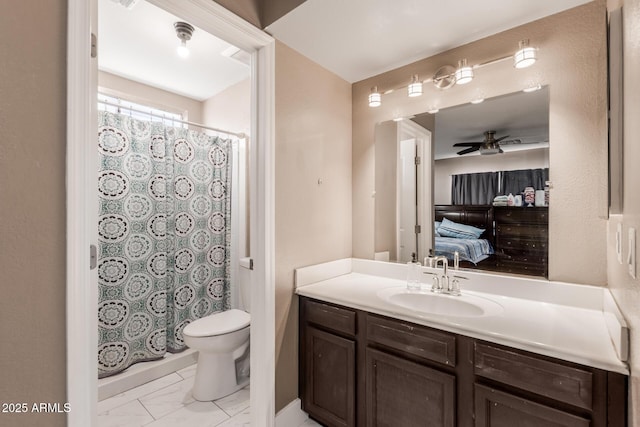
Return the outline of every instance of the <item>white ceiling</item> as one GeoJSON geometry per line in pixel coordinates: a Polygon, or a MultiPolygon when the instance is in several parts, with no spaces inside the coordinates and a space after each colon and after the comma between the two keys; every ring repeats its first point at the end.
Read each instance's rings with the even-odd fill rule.
{"type": "Polygon", "coordinates": [[[179,43],[173,24],[180,19],[145,1],[140,1],[130,10],[111,0],[98,0],[99,10],[98,62],[100,70],[191,98],[200,101],[204,101],[228,87],[249,77],[249,66],[220,54],[231,45],[197,28],[187,45],[190,51],[189,57],[185,59],[179,57],[175,51],[179,43]]]}
{"type": "MultiPolygon", "coordinates": [[[[549,95],[548,86],[543,89],[529,93],[519,92],[488,99],[478,105],[469,103],[441,110],[435,115],[434,148],[434,159],[439,159],[460,157],[455,153],[467,147],[453,147],[454,143],[484,141],[484,131],[492,130],[496,131],[495,139],[509,134],[508,140],[521,140],[523,144],[504,145],[500,147],[506,152],[549,147],[549,95]]],[[[414,121],[420,123],[420,116],[430,114],[425,113],[416,117],[414,121]]],[[[478,151],[464,156],[480,155],[478,151]]]]}
{"type": "Polygon", "coordinates": [[[461,0],[453,1],[431,0],[308,0],[266,28],[268,32],[292,48],[346,80],[353,83],[482,38],[585,3],[591,0],[461,0]]]}

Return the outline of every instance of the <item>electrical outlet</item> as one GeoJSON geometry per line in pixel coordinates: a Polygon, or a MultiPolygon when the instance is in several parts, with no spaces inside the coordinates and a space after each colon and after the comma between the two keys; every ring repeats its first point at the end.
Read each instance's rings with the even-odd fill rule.
{"type": "Polygon", "coordinates": [[[628,271],[630,276],[635,279],[636,277],[636,232],[635,228],[629,228],[628,233],[628,252],[627,261],[628,271]]]}

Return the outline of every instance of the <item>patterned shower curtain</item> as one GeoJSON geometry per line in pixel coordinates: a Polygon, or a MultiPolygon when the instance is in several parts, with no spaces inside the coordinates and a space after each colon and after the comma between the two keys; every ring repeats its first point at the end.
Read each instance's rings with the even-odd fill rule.
{"type": "Polygon", "coordinates": [[[99,134],[98,143],[101,162],[98,182],[99,198],[99,301],[98,308],[99,342],[98,356],[99,378],[120,372],[136,362],[159,359],[167,352],[179,352],[185,348],[182,331],[188,323],[204,316],[230,308],[229,255],[230,225],[231,142],[188,129],[171,127],[162,123],[138,120],[124,115],[101,111],[99,115],[99,134]]]}

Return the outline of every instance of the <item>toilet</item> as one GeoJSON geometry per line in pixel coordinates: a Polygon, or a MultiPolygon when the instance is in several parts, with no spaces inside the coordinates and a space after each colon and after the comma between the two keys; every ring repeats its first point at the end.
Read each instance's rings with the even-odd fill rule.
{"type": "Polygon", "coordinates": [[[192,395],[197,401],[208,401],[215,400],[233,393],[249,384],[249,354],[250,316],[248,312],[250,307],[250,274],[249,269],[244,267],[245,263],[241,262],[238,280],[242,299],[246,311],[234,309],[210,315],[192,322],[185,327],[183,331],[184,342],[189,347],[199,352],[194,384],[192,395]]]}

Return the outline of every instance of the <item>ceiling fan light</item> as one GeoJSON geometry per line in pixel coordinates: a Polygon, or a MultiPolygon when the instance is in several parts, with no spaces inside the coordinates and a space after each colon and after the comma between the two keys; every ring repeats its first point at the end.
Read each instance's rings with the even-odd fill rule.
{"type": "Polygon", "coordinates": [[[474,73],[472,67],[468,66],[466,59],[463,59],[458,62],[458,67],[455,72],[455,76],[456,84],[466,84],[471,82],[474,77],[474,73]]]}
{"type": "Polygon", "coordinates": [[[368,97],[368,103],[369,107],[379,107],[381,104],[381,95],[378,91],[377,86],[374,86],[371,90],[371,92],[368,97]]]}
{"type": "Polygon", "coordinates": [[[481,155],[492,155],[500,153],[500,148],[498,144],[494,143],[488,143],[480,146],[479,151],[481,155]]]}
{"type": "Polygon", "coordinates": [[[419,81],[418,76],[416,73],[414,76],[413,74],[412,80],[408,87],[408,96],[411,97],[417,97],[422,95],[423,91],[423,87],[422,82],[419,81]]]}
{"type": "Polygon", "coordinates": [[[528,67],[532,65],[536,62],[537,58],[537,52],[536,48],[529,46],[529,39],[524,39],[519,42],[519,49],[514,55],[514,68],[524,68],[528,67]]]}

